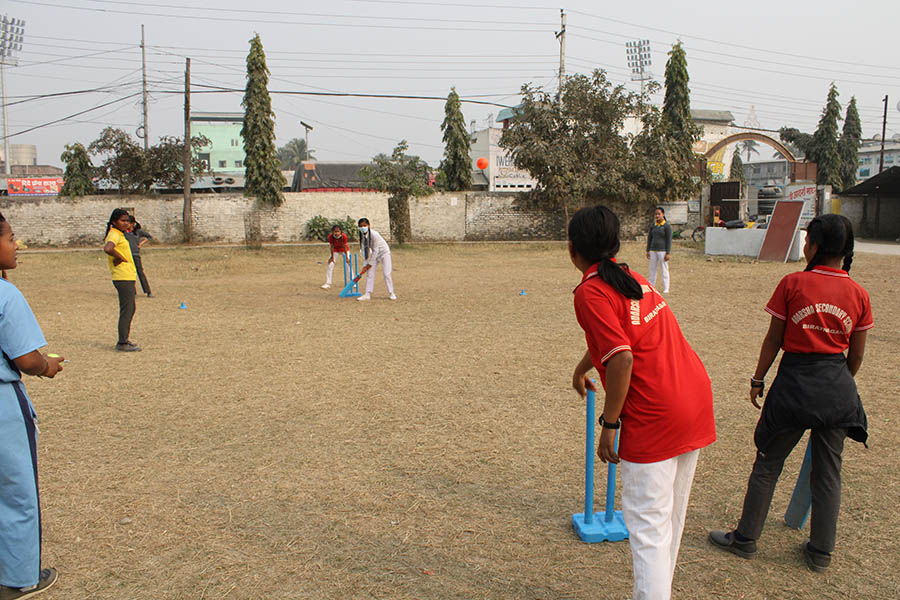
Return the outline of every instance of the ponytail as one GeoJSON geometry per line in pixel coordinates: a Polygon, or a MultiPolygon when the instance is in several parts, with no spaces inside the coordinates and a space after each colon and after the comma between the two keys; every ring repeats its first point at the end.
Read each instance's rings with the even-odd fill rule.
{"type": "Polygon", "coordinates": [[[599,277],[624,296],[637,301],[643,297],[643,292],[639,283],[631,275],[627,264],[623,263],[618,264],[612,260],[620,250],[619,229],[619,221],[616,215],[608,208],[599,205],[594,207],[585,207],[575,213],[569,223],[568,236],[575,251],[592,264],[598,264],[597,271],[599,277]]]}

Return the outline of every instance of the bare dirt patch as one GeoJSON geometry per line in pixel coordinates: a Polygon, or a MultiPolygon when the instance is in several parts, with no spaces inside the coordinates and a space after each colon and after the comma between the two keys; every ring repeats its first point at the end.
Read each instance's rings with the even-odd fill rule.
{"type": "MultiPolygon", "coordinates": [[[[52,349],[72,360],[58,380],[27,380],[41,420],[40,461],[44,524],[44,563],[59,568],[61,580],[47,599],[348,598],[626,598],[632,589],[628,543],[586,545],[578,541],[568,521],[583,508],[584,405],[568,387],[572,370],[585,345],[573,314],[571,289],[580,281],[561,244],[414,245],[393,251],[398,302],[387,301],[379,272],[372,302],[337,299],[338,287],[321,291],[327,251],[323,247],[147,249],[142,253],[156,299],[139,298],[132,336],[145,350],[135,354],[114,353],[117,303],[102,253],[20,253],[20,267],[9,275],[30,300],[52,349]]],[[[674,249],[670,304],[713,379],[719,441],[701,453],[675,583],[675,599],[845,598],[896,599],[900,584],[897,399],[898,257],[859,254],[851,271],[872,295],[876,321],[858,383],[870,420],[870,450],[849,441],[844,454],[844,492],[835,562],[826,575],[808,573],[796,548],[805,536],[780,524],[802,454],[791,457],[776,495],[757,560],[745,561],[709,547],[706,532],[736,523],[754,452],[751,439],[757,413],[747,399],[747,385],[768,320],[762,308],[781,276],[801,267],[724,259],[711,262],[687,243],[674,249]]],[[[646,272],[642,244],[629,243],[622,259],[646,272]]],[[[605,470],[597,465],[598,507],[602,500],[605,470]]]]}

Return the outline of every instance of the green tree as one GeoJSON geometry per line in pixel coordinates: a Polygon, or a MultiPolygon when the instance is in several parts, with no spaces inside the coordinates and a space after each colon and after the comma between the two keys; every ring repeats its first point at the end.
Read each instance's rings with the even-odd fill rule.
{"type": "Polygon", "coordinates": [[[293,138],[277,150],[278,156],[282,170],[287,170],[294,171],[303,161],[315,159],[315,152],[310,149],[307,155],[307,147],[306,140],[301,138],[293,138]]]}
{"type": "Polygon", "coordinates": [[[757,149],[759,146],[758,142],[752,139],[742,140],[738,145],[741,151],[746,152],[747,158],[748,163],[751,158],[751,153],[759,155],[759,151],[757,149]]]}
{"type": "Polygon", "coordinates": [[[858,165],[858,153],[862,132],[861,124],[855,98],[852,96],[847,108],[842,133],[838,143],[840,159],[840,175],[843,189],[847,189],[855,185],[858,165]]]}
{"type": "Polygon", "coordinates": [[[105,156],[103,163],[98,169],[101,178],[106,179],[117,185],[120,192],[124,194],[149,192],[153,184],[153,178],[148,160],[143,148],[134,141],[129,134],[120,129],[106,127],[101,133],[99,137],[89,145],[88,150],[93,154],[99,154],[105,156]]]}
{"type": "Polygon", "coordinates": [[[699,158],[693,150],[693,145],[701,136],[701,128],[694,124],[690,112],[690,93],[686,54],[680,41],[669,51],[665,72],[665,95],[657,135],[661,137],[660,150],[666,153],[665,160],[671,163],[663,172],[664,181],[663,188],[668,198],[682,200],[694,195],[700,186],[694,168],[699,158]]]}
{"type": "MultiPolygon", "coordinates": [[[[149,148],[146,153],[146,160],[150,175],[154,183],[171,188],[181,189],[184,184],[183,172],[184,168],[184,147],[183,138],[171,136],[160,137],[160,143],[149,148]]],[[[199,150],[210,143],[209,138],[202,136],[192,136],[191,141],[192,152],[191,161],[191,171],[194,176],[201,176],[206,170],[207,166],[205,162],[199,159],[198,154],[199,150]]]]}
{"type": "Polygon", "coordinates": [[[472,172],[470,150],[472,140],[467,130],[460,103],[459,97],[452,87],[445,105],[445,118],[442,124],[443,140],[445,146],[444,157],[440,165],[440,169],[446,177],[446,188],[450,191],[461,191],[470,190],[472,185],[472,172]]]}
{"type": "Polygon", "coordinates": [[[840,173],[841,167],[841,161],[838,146],[838,122],[841,118],[840,111],[841,107],[837,99],[839,94],[833,82],[828,93],[826,105],[823,109],[818,125],[813,137],[814,160],[817,164],[817,183],[826,185],[831,184],[836,191],[842,189],[842,185],[840,173]]]}
{"type": "Polygon", "coordinates": [[[267,88],[269,75],[264,50],[259,36],[257,33],[250,41],[250,48],[247,58],[247,82],[242,103],[245,112],[241,134],[244,142],[245,160],[245,196],[256,197],[258,205],[279,206],[284,202],[283,190],[286,182],[281,172],[280,163],[275,146],[274,117],[269,93],[267,88]]]}
{"type": "Polygon", "coordinates": [[[408,145],[406,140],[401,140],[390,157],[382,153],[373,158],[374,166],[362,168],[361,173],[368,186],[389,193],[388,205],[392,237],[401,245],[411,238],[411,224],[409,208],[409,198],[429,195],[433,190],[427,183],[429,166],[417,156],[407,155],[408,145]]]}
{"type": "MultiPolygon", "coordinates": [[[[802,156],[813,163],[814,159],[810,157],[815,155],[813,135],[801,132],[795,128],[781,127],[779,131],[780,140],[791,150],[795,157],[802,156]]],[[[776,156],[780,156],[779,152],[776,156]]]]}
{"type": "Polygon", "coordinates": [[[745,179],[743,166],[743,162],[741,158],[741,148],[736,145],[733,153],[729,177],[729,181],[739,181],[743,183],[745,179]]]}
{"type": "Polygon", "coordinates": [[[64,176],[64,183],[59,193],[64,196],[77,197],[90,194],[95,190],[92,179],[95,171],[86,148],[80,143],[76,142],[65,146],[65,150],[60,157],[62,162],[66,165],[64,176]]]}

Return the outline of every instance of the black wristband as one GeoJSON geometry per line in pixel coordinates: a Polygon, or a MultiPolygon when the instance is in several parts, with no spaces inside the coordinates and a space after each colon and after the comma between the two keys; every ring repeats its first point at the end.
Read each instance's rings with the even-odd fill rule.
{"type": "Polygon", "coordinates": [[[615,423],[608,423],[604,418],[602,413],[598,421],[602,428],[615,430],[620,428],[621,424],[621,418],[617,419],[615,423]]]}

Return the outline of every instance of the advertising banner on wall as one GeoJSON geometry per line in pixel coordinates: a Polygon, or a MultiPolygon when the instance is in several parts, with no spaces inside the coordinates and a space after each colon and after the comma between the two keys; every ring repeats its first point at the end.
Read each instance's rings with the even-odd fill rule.
{"type": "Polygon", "coordinates": [[[816,216],[817,186],[812,183],[798,183],[788,185],[784,193],[784,200],[789,201],[802,201],[804,205],[800,220],[800,227],[803,228],[816,216]]]}
{"type": "Polygon", "coordinates": [[[58,177],[56,178],[7,178],[7,191],[9,196],[54,196],[59,194],[59,190],[63,185],[63,179],[58,177]]]}

